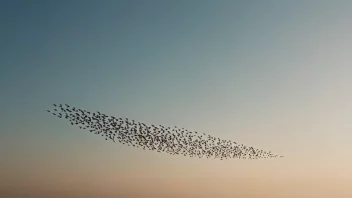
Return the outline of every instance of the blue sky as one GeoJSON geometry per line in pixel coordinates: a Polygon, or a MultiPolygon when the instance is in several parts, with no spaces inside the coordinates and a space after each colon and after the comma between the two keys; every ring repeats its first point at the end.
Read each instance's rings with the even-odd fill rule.
{"type": "MultiPolygon", "coordinates": [[[[91,172],[97,162],[100,167],[117,165],[120,160],[124,161],[119,170],[134,172],[138,170],[150,176],[161,169],[156,166],[177,164],[178,170],[163,169],[159,174],[166,175],[200,164],[180,158],[165,158],[154,153],[144,153],[119,145],[110,144],[70,126],[66,122],[56,119],[45,111],[54,103],[64,103],[93,111],[98,110],[117,117],[127,117],[151,124],[174,125],[211,134],[288,156],[286,160],[267,162],[242,162],[238,165],[236,161],[229,163],[244,170],[241,178],[249,172],[261,179],[277,170],[283,178],[299,177],[308,174],[307,170],[331,159],[315,170],[312,178],[320,178],[323,173],[329,173],[329,177],[352,179],[352,173],[341,171],[352,164],[350,151],[352,96],[351,63],[352,29],[350,25],[352,3],[348,1],[209,1],[204,0],[172,1],[39,1],[2,1],[0,8],[0,21],[2,25],[0,37],[0,88],[1,98],[0,133],[1,155],[5,163],[7,177],[23,183],[31,181],[30,176],[21,178],[19,171],[29,175],[37,175],[41,164],[49,172],[72,175],[63,169],[62,161],[71,161],[64,165],[75,171],[83,163],[92,163],[84,169],[91,172]],[[256,166],[266,166],[267,172],[258,173],[256,166]],[[145,172],[133,164],[145,163],[145,172]]],[[[207,172],[229,164],[209,162],[202,171],[207,172]]],[[[95,178],[104,179],[104,169],[94,171],[95,178]]],[[[40,181],[54,181],[55,173],[48,177],[42,176],[40,181]]],[[[192,182],[191,178],[185,177],[183,183],[192,182]]],[[[223,172],[223,177],[236,178],[223,172]]],[[[81,175],[77,173],[76,178],[87,178],[81,175]]],[[[214,183],[219,178],[213,175],[214,183]]],[[[200,176],[201,172],[193,174],[200,176]]]]}

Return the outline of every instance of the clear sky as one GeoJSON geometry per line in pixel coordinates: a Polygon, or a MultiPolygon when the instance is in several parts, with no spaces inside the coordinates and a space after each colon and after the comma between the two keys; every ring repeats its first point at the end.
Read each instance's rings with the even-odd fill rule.
{"type": "Polygon", "coordinates": [[[8,1],[0,1],[0,111],[0,193],[9,198],[36,197],[70,198],[77,197],[93,198],[102,197],[158,197],[257,198],[352,198],[352,120],[352,1],[327,0],[289,1],[283,0],[249,1],[211,0],[69,1],[8,1]],[[149,124],[183,127],[270,151],[286,157],[267,160],[214,160],[189,158],[136,149],[106,141],[99,137],[78,129],[46,112],[54,103],[64,103],[92,111],[97,110],[116,117],[126,117],[149,124]]]}

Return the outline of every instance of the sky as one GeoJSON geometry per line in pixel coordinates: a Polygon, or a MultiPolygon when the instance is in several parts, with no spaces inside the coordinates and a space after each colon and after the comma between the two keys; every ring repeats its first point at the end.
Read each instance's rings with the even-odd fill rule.
{"type": "Polygon", "coordinates": [[[310,0],[306,1],[266,0],[231,1],[227,0],[166,0],[92,1],[86,0],[36,1],[2,0],[0,4],[0,111],[0,195],[10,198],[35,197],[71,198],[78,197],[90,198],[105,197],[195,198],[199,197],[212,198],[313,198],[352,197],[350,185],[352,181],[352,121],[352,25],[352,1],[310,0]],[[225,160],[197,159],[141,150],[110,142],[72,126],[66,121],[57,118],[46,112],[54,103],[64,103],[91,111],[98,111],[117,117],[126,117],[149,124],[182,127],[263,149],[286,157],[277,159],[253,160],[225,160]]]}

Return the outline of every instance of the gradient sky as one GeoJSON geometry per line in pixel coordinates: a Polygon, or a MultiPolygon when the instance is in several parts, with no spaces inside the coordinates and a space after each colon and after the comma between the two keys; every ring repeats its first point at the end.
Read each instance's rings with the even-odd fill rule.
{"type": "Polygon", "coordinates": [[[352,1],[324,0],[293,1],[279,0],[254,1],[196,0],[62,1],[12,1],[0,1],[0,99],[0,193],[8,198],[37,197],[67,198],[80,197],[90,198],[105,197],[148,197],[264,198],[352,198],[352,120],[352,1]],[[270,151],[286,157],[267,160],[221,160],[196,159],[145,151],[113,143],[76,128],[46,112],[55,103],[64,103],[92,111],[97,110],[116,117],[126,117],[149,124],[183,127],[270,151]]]}

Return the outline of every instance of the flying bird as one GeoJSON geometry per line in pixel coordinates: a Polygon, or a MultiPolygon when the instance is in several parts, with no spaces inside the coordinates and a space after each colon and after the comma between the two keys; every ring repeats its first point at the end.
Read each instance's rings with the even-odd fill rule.
{"type": "MultiPolygon", "coordinates": [[[[153,150],[174,155],[181,155],[190,157],[207,158],[213,158],[222,160],[231,158],[246,159],[272,158],[283,157],[278,155],[273,154],[269,151],[260,150],[250,146],[246,146],[229,140],[225,140],[195,131],[189,131],[186,129],[175,126],[171,128],[160,125],[149,125],[126,118],[116,118],[113,116],[108,116],[98,111],[91,114],[89,111],[76,108],[65,104],[66,108],[63,105],[59,104],[62,112],[53,115],[58,117],[67,119],[71,125],[77,125],[79,128],[104,137],[105,140],[111,140],[116,143],[126,144],[130,146],[147,150],[153,150]]],[[[55,103],[53,107],[58,107],[55,103]]],[[[57,108],[55,111],[59,111],[57,108]]]]}

